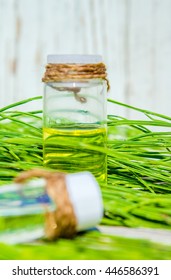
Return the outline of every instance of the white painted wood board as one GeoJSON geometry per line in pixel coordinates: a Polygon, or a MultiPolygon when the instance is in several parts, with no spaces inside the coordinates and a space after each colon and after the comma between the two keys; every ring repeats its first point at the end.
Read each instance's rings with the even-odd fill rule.
{"type": "MultiPolygon", "coordinates": [[[[0,107],[22,99],[43,94],[43,86],[41,80],[46,62],[46,55],[50,53],[74,53],[101,54],[107,64],[111,90],[108,96],[122,102],[170,115],[171,87],[171,77],[170,79],[171,68],[171,0],[166,0],[46,0],[0,0],[0,107]]],[[[140,117],[136,112],[127,110],[123,108],[109,104],[108,109],[109,113],[117,114],[131,118],[140,117]]]]}

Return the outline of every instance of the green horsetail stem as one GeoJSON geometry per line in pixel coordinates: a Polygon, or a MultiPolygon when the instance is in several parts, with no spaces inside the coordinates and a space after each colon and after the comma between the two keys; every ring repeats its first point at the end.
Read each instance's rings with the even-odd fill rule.
{"type": "MultiPolygon", "coordinates": [[[[171,214],[170,210],[171,188],[171,131],[160,131],[161,128],[170,129],[171,125],[171,118],[166,116],[138,108],[112,100],[108,101],[120,106],[124,106],[131,110],[136,110],[147,116],[148,120],[132,120],[126,119],[121,116],[108,115],[108,148],[96,146],[81,142],[77,144],[78,151],[100,152],[107,155],[108,159],[108,184],[101,184],[103,198],[105,209],[105,214],[102,223],[106,225],[122,225],[132,227],[140,227],[171,228],[171,214]],[[155,131],[152,131],[152,127],[155,127],[155,131]],[[156,131],[157,127],[159,131],[156,131]]],[[[21,171],[36,167],[42,167],[42,133],[41,124],[42,118],[41,111],[33,111],[25,112],[13,109],[24,104],[34,102],[42,97],[37,97],[28,99],[12,104],[0,109],[0,185],[11,182],[14,177],[21,171]]],[[[64,141],[60,144],[66,147],[71,147],[75,145],[73,140],[68,143],[64,141]]],[[[58,143],[51,138],[51,145],[58,143]]]]}
{"type": "Polygon", "coordinates": [[[73,241],[60,239],[60,240],[54,243],[37,244],[37,246],[31,244],[11,246],[3,244],[0,244],[0,259],[3,260],[47,260],[113,260],[170,260],[171,252],[171,246],[160,244],[153,243],[146,240],[142,240],[125,238],[111,236],[97,232],[89,232],[85,234],[77,236],[73,241]]]}

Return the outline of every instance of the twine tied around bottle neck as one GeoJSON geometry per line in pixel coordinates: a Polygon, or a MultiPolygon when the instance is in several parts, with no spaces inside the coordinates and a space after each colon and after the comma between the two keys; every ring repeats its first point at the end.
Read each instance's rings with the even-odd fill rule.
{"type": "Polygon", "coordinates": [[[32,169],[34,170],[25,171],[19,174],[19,176],[15,178],[15,183],[24,183],[25,181],[34,177],[40,177],[46,179],[46,186],[45,186],[47,193],[51,199],[55,202],[56,206],[56,210],[51,212],[46,211],[45,216],[45,237],[49,240],[55,240],[60,237],[68,238],[72,238],[76,233],[77,220],[74,211],[73,206],[71,202],[67,191],[65,179],[65,174],[61,173],[48,171],[41,169],[32,169]]]}
{"type": "Polygon", "coordinates": [[[107,75],[106,68],[105,64],[101,62],[102,63],[86,64],[53,64],[51,63],[46,65],[46,70],[42,79],[42,81],[46,83],[52,82],[67,81],[65,80],[72,81],[78,81],[90,79],[102,79],[106,81],[107,85],[107,90],[111,89],[110,88],[109,82],[107,78],[107,75]]]}

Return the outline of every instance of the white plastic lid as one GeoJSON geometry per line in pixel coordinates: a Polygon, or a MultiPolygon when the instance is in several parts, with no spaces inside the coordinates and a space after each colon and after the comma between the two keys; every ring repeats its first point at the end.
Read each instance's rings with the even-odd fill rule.
{"type": "Polygon", "coordinates": [[[66,184],[68,193],[74,209],[78,224],[77,225],[77,230],[79,231],[81,230],[85,230],[93,227],[97,225],[101,220],[103,216],[103,205],[101,193],[100,188],[98,184],[93,175],[89,172],[79,172],[81,173],[70,174],[66,175],[66,184]]]}
{"type": "Polygon", "coordinates": [[[77,54],[71,55],[73,54],[67,55],[56,55],[52,54],[47,56],[47,63],[56,64],[64,64],[62,63],[71,64],[90,64],[98,63],[102,62],[102,56],[100,55],[81,55],[77,54]]]}

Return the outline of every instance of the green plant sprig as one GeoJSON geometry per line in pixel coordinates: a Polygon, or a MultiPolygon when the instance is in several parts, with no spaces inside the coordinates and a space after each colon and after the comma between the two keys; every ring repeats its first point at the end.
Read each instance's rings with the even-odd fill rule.
{"type": "MultiPolygon", "coordinates": [[[[164,127],[170,128],[171,124],[170,122],[171,118],[163,115],[140,109],[118,102],[112,101],[112,103],[142,112],[150,117],[149,120],[144,121],[138,120],[128,120],[121,117],[113,116],[108,116],[109,124],[108,146],[106,148],[89,145],[81,142],[78,146],[78,151],[80,154],[82,149],[87,149],[94,153],[106,153],[108,156],[108,186],[102,187],[102,192],[105,209],[105,216],[102,222],[107,225],[123,225],[131,227],[137,227],[141,226],[152,227],[171,228],[170,220],[171,216],[170,211],[171,177],[171,134],[169,131],[161,132],[152,131],[150,127],[154,126],[159,128],[164,127]],[[157,121],[151,116],[155,116],[162,119],[157,121]]],[[[42,166],[42,131],[40,127],[41,121],[41,111],[25,112],[13,110],[15,107],[29,102],[33,102],[42,97],[36,97],[12,104],[1,109],[0,128],[0,185],[10,182],[20,171],[42,166]]],[[[71,147],[76,144],[72,141],[68,142],[62,141],[64,147],[71,147]]],[[[55,141],[54,145],[58,144],[55,141]]],[[[51,140],[53,142],[53,136],[51,140]]]]}

